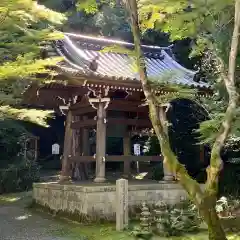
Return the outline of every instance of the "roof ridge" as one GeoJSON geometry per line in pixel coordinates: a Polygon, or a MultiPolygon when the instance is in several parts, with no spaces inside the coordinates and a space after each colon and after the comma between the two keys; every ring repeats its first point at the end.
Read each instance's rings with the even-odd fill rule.
{"type": "MultiPolygon", "coordinates": [[[[68,37],[72,37],[80,39],[89,40],[90,40],[103,43],[110,44],[116,44],[123,45],[131,47],[134,47],[134,43],[129,42],[120,40],[116,40],[111,38],[101,36],[97,37],[95,37],[87,35],[77,34],[65,32],[64,34],[68,36],[68,37]]],[[[151,49],[154,50],[168,50],[174,45],[172,44],[166,47],[162,47],[155,45],[148,45],[142,44],[141,46],[145,48],[151,49]]]]}
{"type": "MultiPolygon", "coordinates": [[[[70,71],[75,76],[82,75],[113,79],[120,79],[139,80],[138,75],[137,78],[135,72],[130,66],[132,63],[131,56],[120,54],[103,53],[95,48],[94,49],[83,46],[79,43],[103,46],[105,45],[124,44],[127,46],[134,47],[134,44],[122,41],[117,41],[110,39],[99,38],[68,33],[64,33],[64,40],[59,40],[60,44],[55,46],[58,54],[64,58],[66,65],[66,69],[62,69],[66,72],[70,71]],[[97,55],[99,57],[96,70],[92,70],[90,66],[97,55]]],[[[146,58],[146,65],[149,77],[156,77],[160,79],[166,73],[176,73],[176,76],[169,76],[169,80],[176,84],[180,84],[197,87],[209,88],[209,85],[201,82],[194,82],[194,76],[197,72],[184,67],[170,56],[165,50],[160,47],[151,46],[144,54],[146,58]],[[147,54],[145,54],[150,52],[151,56],[147,54]]],[[[60,68],[65,66],[63,64],[60,68]]]]}

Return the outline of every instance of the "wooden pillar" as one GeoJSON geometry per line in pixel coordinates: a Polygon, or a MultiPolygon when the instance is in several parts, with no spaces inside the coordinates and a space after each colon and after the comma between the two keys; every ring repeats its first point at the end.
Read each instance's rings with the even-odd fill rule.
{"type": "MultiPolygon", "coordinates": [[[[89,129],[87,128],[83,128],[82,131],[82,155],[85,156],[90,156],[90,150],[89,133],[89,129]]],[[[88,179],[90,171],[91,165],[91,163],[86,162],[81,164],[82,170],[83,180],[84,180],[88,179]]],[[[88,118],[87,116],[83,116],[83,120],[86,120],[88,118]]]]}
{"type": "Polygon", "coordinates": [[[163,181],[167,182],[171,182],[175,181],[175,179],[174,174],[169,171],[164,162],[163,160],[163,172],[164,174],[163,181]]]}
{"type": "MultiPolygon", "coordinates": [[[[74,156],[72,157],[80,155],[80,149],[79,145],[81,141],[78,140],[80,140],[79,135],[79,130],[73,129],[72,132],[72,154],[70,155],[74,156]]],[[[75,180],[79,180],[79,179],[81,176],[81,174],[79,170],[79,163],[73,163],[72,166],[72,178],[75,180]]],[[[78,116],[74,116],[73,119],[73,121],[78,121],[79,119],[79,117],[78,116]]]]}
{"type": "MultiPolygon", "coordinates": [[[[123,138],[123,146],[124,156],[130,156],[131,154],[131,137],[129,133],[126,133],[124,137],[123,138]]],[[[126,160],[125,162],[124,160],[124,172],[123,177],[125,178],[129,178],[130,174],[130,161],[126,160]]]]}
{"type": "Polygon", "coordinates": [[[106,145],[106,114],[105,103],[100,101],[99,102],[97,105],[97,124],[96,143],[96,177],[94,180],[94,182],[101,183],[101,182],[105,182],[105,165],[106,145]]]}
{"type": "MultiPolygon", "coordinates": [[[[82,131],[82,155],[84,156],[88,156],[90,155],[90,151],[89,136],[89,129],[87,128],[83,128],[82,131]]],[[[86,120],[87,118],[87,116],[83,116],[83,120],[86,120]]]]}
{"type": "Polygon", "coordinates": [[[67,181],[71,179],[71,167],[68,159],[72,152],[72,138],[73,132],[71,128],[72,119],[73,117],[71,111],[69,110],[67,114],[66,120],[65,123],[65,130],[64,145],[62,161],[62,169],[60,177],[60,181],[67,181]]]}
{"type": "Polygon", "coordinates": [[[78,141],[78,130],[74,129],[72,129],[72,142],[71,146],[72,150],[70,155],[74,157],[74,156],[78,155],[77,151],[78,141]]]}

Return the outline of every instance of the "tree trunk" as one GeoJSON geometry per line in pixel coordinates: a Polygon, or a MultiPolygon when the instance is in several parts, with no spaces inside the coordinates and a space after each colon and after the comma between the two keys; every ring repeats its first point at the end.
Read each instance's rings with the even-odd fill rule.
{"type": "Polygon", "coordinates": [[[198,207],[200,211],[200,214],[204,220],[208,227],[209,239],[210,240],[227,240],[226,235],[220,220],[216,212],[215,206],[216,200],[217,199],[213,196],[211,197],[206,197],[206,200],[205,198],[200,206],[198,206],[198,207]]]}
{"type": "Polygon", "coordinates": [[[208,230],[209,240],[227,240],[225,232],[221,224],[221,222],[214,208],[212,209],[206,209],[204,213],[204,219],[208,227],[208,230]]]}
{"type": "MultiPolygon", "coordinates": [[[[159,110],[156,99],[154,93],[154,89],[149,85],[147,75],[144,55],[141,48],[140,37],[140,31],[138,19],[138,9],[136,0],[125,0],[126,5],[129,12],[134,40],[138,70],[144,93],[149,106],[150,117],[153,127],[158,138],[164,159],[164,161],[171,172],[174,172],[177,176],[181,184],[188,193],[188,194],[197,206],[204,220],[208,226],[210,240],[225,240],[227,239],[219,218],[218,217],[215,209],[218,186],[219,174],[222,167],[222,161],[220,154],[222,148],[229,134],[234,118],[239,96],[237,92],[234,75],[235,71],[236,59],[238,43],[240,22],[240,0],[236,0],[235,13],[235,23],[229,65],[229,73],[224,79],[225,85],[229,95],[229,102],[224,121],[214,144],[211,154],[211,161],[208,171],[208,178],[205,191],[202,191],[199,184],[193,179],[189,175],[183,165],[181,165],[171,148],[167,128],[166,119],[164,119],[164,115],[159,116],[159,110]]],[[[160,106],[160,110],[164,109],[160,106]]]]}
{"type": "Polygon", "coordinates": [[[183,187],[188,193],[191,199],[196,203],[200,203],[201,201],[202,191],[199,184],[195,180],[190,177],[185,168],[178,160],[171,148],[167,128],[167,122],[164,114],[162,114],[160,119],[160,112],[165,114],[165,110],[158,106],[155,98],[154,91],[151,87],[148,82],[146,70],[145,59],[141,48],[140,37],[140,31],[138,21],[138,17],[137,4],[136,0],[126,0],[125,3],[130,15],[131,25],[132,31],[134,36],[134,40],[138,70],[143,89],[149,108],[150,117],[155,133],[158,138],[160,145],[163,157],[164,157],[164,162],[168,168],[170,172],[175,173],[183,187]]]}

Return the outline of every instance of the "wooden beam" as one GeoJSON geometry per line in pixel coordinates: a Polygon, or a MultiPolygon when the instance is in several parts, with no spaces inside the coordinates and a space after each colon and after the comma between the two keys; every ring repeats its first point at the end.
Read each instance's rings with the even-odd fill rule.
{"type": "MultiPolygon", "coordinates": [[[[107,109],[108,110],[113,111],[115,110],[125,112],[135,112],[144,113],[148,114],[148,106],[140,107],[136,105],[131,105],[131,103],[125,104],[124,105],[116,103],[111,103],[111,101],[107,109]]],[[[96,112],[96,109],[93,108],[89,105],[76,109],[77,108],[72,109],[72,113],[74,116],[79,115],[84,115],[88,113],[96,112]]]]}
{"type": "MultiPolygon", "coordinates": [[[[152,124],[150,120],[148,119],[134,119],[116,118],[108,118],[107,120],[107,124],[111,124],[114,125],[118,124],[123,125],[141,127],[152,127],[152,124]]],[[[88,120],[83,120],[74,122],[71,124],[71,128],[73,129],[77,129],[87,127],[91,127],[96,126],[97,122],[96,120],[92,119],[86,119],[88,120]]]]}
{"type": "Polygon", "coordinates": [[[128,88],[129,91],[132,91],[134,89],[142,89],[142,87],[140,81],[134,81],[131,79],[122,79],[120,78],[116,80],[118,81],[113,81],[112,77],[101,77],[92,75],[91,78],[89,75],[86,80],[86,76],[83,74],[81,77],[80,75],[76,76],[73,77],[72,74],[68,74],[71,79],[72,83],[75,84],[79,85],[84,83],[87,85],[85,86],[95,87],[100,85],[101,86],[104,88],[106,88],[108,86],[112,87],[111,89],[117,90],[117,89],[121,90],[123,87],[128,88]],[[86,81],[87,79],[87,83],[86,81]]]}
{"type": "Polygon", "coordinates": [[[108,105],[108,110],[114,110],[126,112],[144,112],[148,113],[148,107],[139,107],[138,105],[132,104],[130,103],[132,102],[127,102],[127,104],[113,103],[110,102],[109,107],[108,105]]]}
{"type": "Polygon", "coordinates": [[[152,127],[152,124],[150,120],[148,119],[134,119],[118,118],[108,118],[107,121],[108,124],[117,125],[117,124],[124,125],[140,127],[152,127]]]}
{"type": "Polygon", "coordinates": [[[96,160],[97,159],[92,156],[71,156],[70,158],[69,156],[69,160],[71,163],[80,162],[95,162],[96,160]]]}
{"type": "Polygon", "coordinates": [[[96,112],[96,109],[95,109],[90,106],[87,106],[77,109],[72,110],[72,113],[74,116],[79,115],[84,115],[89,113],[96,112]]]}
{"type": "Polygon", "coordinates": [[[147,112],[148,114],[148,106],[140,106],[144,103],[141,101],[131,101],[124,99],[113,99],[115,100],[111,100],[110,104],[109,102],[108,110],[114,110],[130,112],[147,112]]]}
{"type": "Polygon", "coordinates": [[[88,102],[83,101],[85,102],[78,102],[71,106],[70,108],[71,110],[75,110],[91,106],[89,102],[87,101],[88,102]]]}
{"type": "Polygon", "coordinates": [[[148,161],[155,162],[159,162],[163,159],[159,156],[116,156],[112,155],[114,156],[106,156],[106,161],[113,162],[121,162],[128,161],[137,162],[135,161],[144,162],[150,162],[148,161]]]}
{"type": "Polygon", "coordinates": [[[92,119],[87,119],[85,120],[79,120],[81,121],[72,122],[71,127],[73,129],[78,129],[86,127],[91,127],[96,126],[97,122],[96,120],[92,119]]]}
{"type": "MultiPolygon", "coordinates": [[[[123,99],[115,99],[111,100],[108,106],[107,110],[114,110],[128,112],[144,112],[148,113],[148,106],[140,106],[142,103],[142,101],[131,101],[123,99]]],[[[90,112],[94,112],[97,110],[93,108],[92,108],[90,104],[88,102],[80,103],[77,103],[70,107],[73,113],[73,115],[82,115],[90,112]]]]}
{"type": "MultiPolygon", "coordinates": [[[[105,158],[107,162],[125,162],[123,161],[134,162],[138,161],[141,162],[158,162],[162,161],[162,157],[160,156],[123,156],[119,155],[115,156],[114,155],[110,156],[106,156],[105,158]]],[[[95,162],[96,160],[97,159],[92,156],[75,156],[69,158],[71,162],[95,162]]]]}

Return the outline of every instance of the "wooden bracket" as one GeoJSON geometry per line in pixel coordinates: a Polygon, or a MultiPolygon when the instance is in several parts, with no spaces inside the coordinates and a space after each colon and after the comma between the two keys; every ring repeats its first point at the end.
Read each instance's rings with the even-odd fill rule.
{"type": "Polygon", "coordinates": [[[65,115],[67,114],[63,111],[65,110],[65,111],[69,109],[69,106],[59,106],[59,108],[60,112],[64,115],[65,115]]]}
{"type": "Polygon", "coordinates": [[[167,113],[171,107],[171,103],[164,103],[166,104],[161,104],[161,107],[164,109],[166,110],[163,112],[167,113]]]}
{"type": "Polygon", "coordinates": [[[64,112],[64,110],[69,110],[69,108],[71,105],[76,103],[78,98],[78,95],[77,95],[73,97],[70,97],[68,100],[59,96],[56,97],[61,100],[62,100],[62,101],[64,105],[60,105],[59,108],[60,112],[64,115],[66,115],[64,112]]]}
{"type": "Polygon", "coordinates": [[[93,94],[96,98],[100,98],[107,97],[109,92],[109,88],[110,89],[108,85],[106,88],[102,89],[100,88],[96,89],[88,87],[89,92],[88,92],[87,96],[88,95],[89,97],[90,93],[94,93],[93,94]]]}
{"type": "Polygon", "coordinates": [[[89,98],[89,102],[91,106],[95,109],[97,109],[97,108],[96,104],[103,103],[105,103],[104,108],[104,109],[108,109],[107,108],[110,102],[110,98],[106,98],[106,97],[104,98],[89,98]]]}

